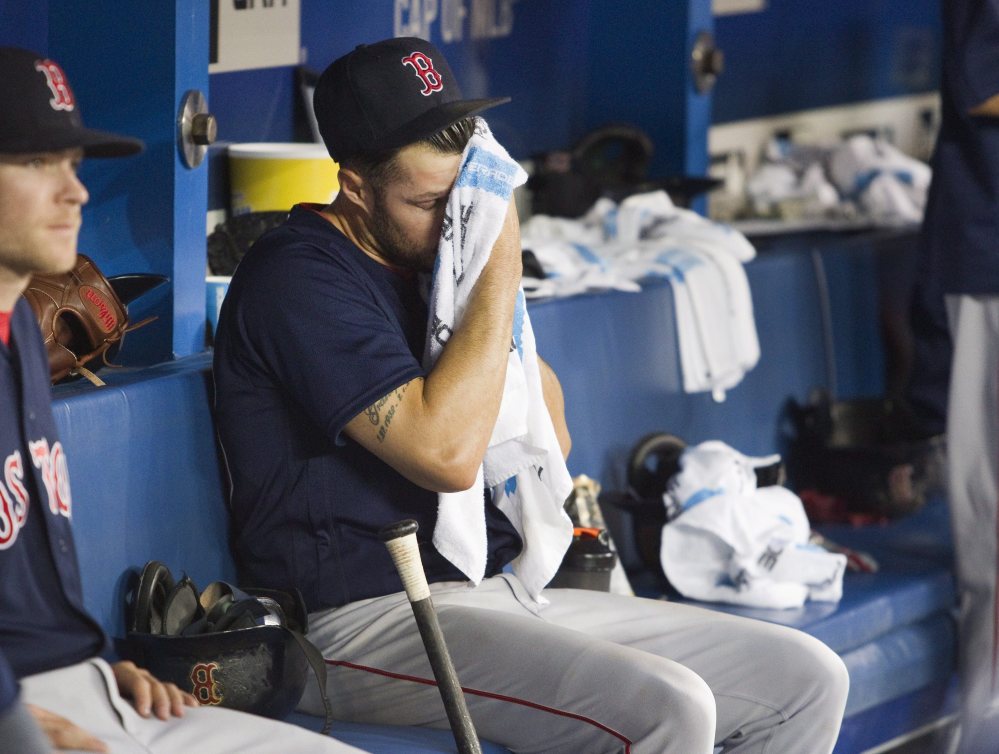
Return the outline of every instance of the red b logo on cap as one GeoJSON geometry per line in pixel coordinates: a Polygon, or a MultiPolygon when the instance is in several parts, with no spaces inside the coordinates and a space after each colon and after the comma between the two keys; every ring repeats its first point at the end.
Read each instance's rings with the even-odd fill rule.
{"type": "Polygon", "coordinates": [[[435,92],[440,92],[443,88],[442,78],[439,73],[434,69],[432,60],[422,52],[417,51],[402,59],[403,64],[412,66],[418,77],[422,80],[424,87],[420,94],[427,96],[435,92]]]}
{"type": "Polygon", "coordinates": [[[41,60],[36,62],[35,68],[44,74],[48,85],[53,94],[50,104],[53,109],[71,111],[75,108],[75,103],[74,97],[67,80],[61,68],[54,62],[50,60],[41,60]]]}

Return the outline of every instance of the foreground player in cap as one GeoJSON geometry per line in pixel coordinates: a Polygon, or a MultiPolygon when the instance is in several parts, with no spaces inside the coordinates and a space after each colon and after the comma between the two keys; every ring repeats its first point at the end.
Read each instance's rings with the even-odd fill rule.
{"type": "MultiPolygon", "coordinates": [[[[465,490],[473,485],[501,405],[521,268],[519,225],[511,202],[501,233],[438,362],[427,371],[421,365],[428,315],[415,274],[433,269],[443,226],[458,230],[444,211],[475,123],[471,117],[503,100],[463,100],[443,55],[427,42],[409,37],[363,46],[333,63],[319,79],[313,104],[330,155],[340,163],[340,192],[330,206],[296,205],[285,224],[262,237],[237,268],[221,314],[215,354],[218,423],[231,477],[237,563],[246,583],[294,584],[302,590],[310,609],[310,636],[330,662],[329,690],[336,716],[349,720],[445,727],[447,722],[406,597],[377,531],[402,518],[418,520],[423,558],[440,622],[479,735],[520,752],[618,752],[708,754],[717,742],[727,752],[829,753],[837,737],[849,685],[844,665],[826,646],[801,632],[692,607],[599,592],[564,589],[544,590],[547,605],[532,599],[519,578],[503,570],[523,547],[518,531],[487,494],[481,498],[487,533],[487,575],[476,587],[433,546],[439,492],[465,490]]],[[[545,400],[564,453],[569,444],[557,378],[542,366],[545,400]]],[[[316,711],[308,690],[303,707],[316,711]]]]}
{"type": "MultiPolygon", "coordinates": [[[[89,198],[76,173],[83,156],[112,157],[138,153],[143,145],[139,141],[83,127],[69,83],[58,64],[25,50],[0,46],[0,458],[4,463],[0,482],[0,696],[0,750],[27,754],[62,749],[117,752],[252,751],[352,752],[357,750],[300,728],[223,709],[199,708],[194,698],[128,662],[108,663],[98,657],[107,647],[103,631],[84,609],[70,522],[73,503],[67,474],[66,451],[57,438],[50,403],[49,368],[45,349],[31,309],[20,296],[32,274],[64,272],[73,267],[82,207],[89,198]]],[[[86,506],[100,501],[75,501],[86,506]]]]}

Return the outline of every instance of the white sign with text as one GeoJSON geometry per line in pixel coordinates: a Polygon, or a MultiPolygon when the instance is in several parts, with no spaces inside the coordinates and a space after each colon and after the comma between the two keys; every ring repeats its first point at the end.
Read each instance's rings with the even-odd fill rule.
{"type": "Polygon", "coordinates": [[[300,0],[215,0],[213,12],[217,9],[217,15],[213,20],[213,53],[209,68],[210,73],[296,65],[300,62],[300,0]]]}
{"type": "Polygon", "coordinates": [[[394,36],[412,36],[431,39],[431,29],[436,22],[439,26],[440,38],[443,42],[459,42],[467,36],[472,39],[489,39],[511,36],[514,22],[514,5],[518,0],[395,0],[393,24],[394,36]]]}

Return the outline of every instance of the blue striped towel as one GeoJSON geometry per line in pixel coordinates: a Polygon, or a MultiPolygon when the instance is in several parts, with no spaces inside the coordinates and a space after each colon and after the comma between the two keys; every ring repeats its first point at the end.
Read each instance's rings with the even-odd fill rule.
{"type": "MultiPolygon", "coordinates": [[[[493,501],[515,526],[523,539],[524,547],[511,566],[535,600],[543,601],[539,593],[555,574],[572,539],[572,525],[563,506],[573,487],[543,397],[534,336],[522,288],[518,293],[514,323],[514,345],[509,356],[504,393],[497,421],[476,483],[466,492],[439,494],[438,520],[433,537],[435,548],[476,584],[485,574],[487,546],[482,487],[492,488],[493,501]]],[[[497,142],[483,119],[478,118],[476,132],[465,149],[457,180],[449,197],[438,256],[430,285],[428,331],[423,363],[429,371],[445,349],[447,340],[438,336],[459,326],[471,292],[500,233],[513,190],[526,181],[527,175],[497,142]]]]}

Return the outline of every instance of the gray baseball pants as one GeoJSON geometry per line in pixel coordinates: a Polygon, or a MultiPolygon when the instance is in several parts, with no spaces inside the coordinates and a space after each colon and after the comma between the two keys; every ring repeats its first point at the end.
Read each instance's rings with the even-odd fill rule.
{"type": "MultiPolygon", "coordinates": [[[[593,591],[562,589],[545,590],[548,606],[534,604],[515,576],[503,574],[474,587],[455,582],[431,585],[432,597],[479,736],[520,752],[591,754],[606,752],[709,754],[717,743],[729,754],[828,754],[836,741],[848,691],[848,673],[838,656],[816,639],[793,629],[685,605],[593,591]]],[[[309,638],[322,649],[329,665],[329,691],[337,719],[445,728],[446,717],[407,598],[401,592],[311,614],[309,638]]],[[[314,713],[321,711],[316,693],[307,689],[301,709],[314,713]]]]}
{"type": "Polygon", "coordinates": [[[217,707],[186,708],[183,717],[162,721],[155,717],[143,718],[119,694],[109,666],[100,658],[21,679],[21,702],[39,706],[64,717],[106,743],[113,754],[182,754],[186,752],[238,752],[242,754],[272,754],[277,751],[292,754],[358,754],[361,750],[297,726],[217,707]]]}
{"type": "Polygon", "coordinates": [[[999,462],[999,296],[947,296],[953,351],[947,425],[948,489],[960,602],[958,655],[962,703],[960,751],[975,754],[999,751],[999,607],[996,600],[998,527],[997,514],[999,462]]]}

